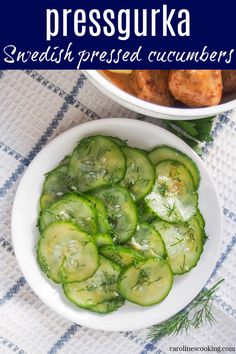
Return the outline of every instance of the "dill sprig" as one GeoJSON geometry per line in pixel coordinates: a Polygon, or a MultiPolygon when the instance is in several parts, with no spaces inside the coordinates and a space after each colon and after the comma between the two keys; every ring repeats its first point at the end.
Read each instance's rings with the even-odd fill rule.
{"type": "Polygon", "coordinates": [[[222,279],[209,289],[204,288],[190,304],[184,309],[169,319],[159,324],[153,326],[150,330],[148,335],[148,339],[157,340],[161,338],[166,336],[182,334],[184,332],[186,333],[193,328],[199,328],[205,323],[213,324],[215,320],[214,316],[212,312],[212,301],[216,297],[216,293],[224,279],[222,279]]]}
{"type": "Polygon", "coordinates": [[[131,287],[131,289],[136,288],[145,284],[146,283],[150,284],[149,279],[149,275],[145,269],[140,269],[140,273],[139,271],[137,282],[131,287]]]}

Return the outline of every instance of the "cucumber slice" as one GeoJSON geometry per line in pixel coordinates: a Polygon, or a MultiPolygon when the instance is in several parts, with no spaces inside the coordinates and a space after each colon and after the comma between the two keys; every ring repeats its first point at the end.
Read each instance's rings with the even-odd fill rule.
{"type": "Polygon", "coordinates": [[[165,244],[167,251],[168,256],[167,259],[169,263],[174,274],[183,274],[187,272],[193,268],[197,263],[200,257],[203,250],[203,231],[200,226],[198,220],[194,217],[187,222],[183,224],[172,224],[161,221],[154,222],[153,225],[160,234],[165,244]]]}
{"type": "Polygon", "coordinates": [[[96,212],[88,201],[84,198],[75,194],[71,193],[66,195],[58,201],[53,204],[48,208],[42,211],[39,220],[39,228],[41,232],[51,223],[58,220],[70,221],[76,224],[84,231],[90,234],[94,234],[97,233],[97,219],[96,212]]]}
{"type": "Polygon", "coordinates": [[[138,226],[136,231],[132,237],[130,241],[130,245],[135,249],[141,252],[146,257],[154,257],[158,256],[162,257],[166,257],[166,251],[165,246],[162,240],[160,235],[155,229],[155,228],[150,225],[147,224],[147,223],[143,223],[138,226]]]}
{"type": "Polygon", "coordinates": [[[122,147],[127,146],[127,145],[126,141],[121,139],[117,137],[109,136],[105,136],[115,143],[120,147],[122,147]]]}
{"type": "Polygon", "coordinates": [[[124,304],[124,300],[121,296],[117,296],[109,300],[104,302],[96,305],[89,308],[90,311],[102,314],[106,314],[115,311],[124,304]]]}
{"type": "Polygon", "coordinates": [[[118,290],[121,295],[126,299],[134,303],[145,306],[148,306],[156,304],[164,300],[164,299],[168,294],[171,289],[173,280],[172,272],[168,264],[165,260],[157,258],[149,258],[136,265],[131,265],[124,269],[120,274],[118,281],[118,290]]]}
{"type": "Polygon", "coordinates": [[[196,215],[195,215],[202,229],[206,228],[205,227],[205,221],[202,214],[201,213],[199,209],[197,209],[196,215]]]}
{"type": "Polygon", "coordinates": [[[63,221],[59,221],[50,224],[44,231],[39,240],[37,250],[38,262],[43,272],[45,272],[47,276],[56,282],[59,283],[65,282],[80,281],[92,276],[98,266],[98,253],[97,248],[93,239],[83,232],[75,225],[72,223],[63,221]]]}
{"type": "Polygon", "coordinates": [[[125,188],[118,186],[108,187],[95,192],[95,196],[99,198],[104,202],[108,215],[108,220],[111,226],[111,233],[114,242],[119,243],[123,243],[127,241],[131,237],[135,230],[137,225],[138,219],[137,209],[135,204],[131,196],[125,188]]]}
{"type": "Polygon", "coordinates": [[[63,284],[64,293],[68,299],[76,305],[83,308],[90,308],[96,306],[96,305],[112,299],[118,295],[117,288],[117,281],[120,271],[120,267],[115,263],[101,256],[100,255],[99,262],[100,264],[97,270],[92,277],[84,281],[63,284]]]}
{"type": "Polygon", "coordinates": [[[205,244],[206,240],[207,242],[208,237],[207,233],[206,235],[205,226],[205,221],[202,214],[201,213],[199,209],[198,208],[195,216],[198,221],[201,228],[202,228],[203,236],[203,244],[205,244]]]}
{"type": "Polygon", "coordinates": [[[97,213],[98,232],[101,233],[110,233],[111,229],[108,220],[108,216],[104,204],[100,199],[95,197],[95,196],[87,194],[86,197],[96,211],[97,213]]]}
{"type": "Polygon", "coordinates": [[[69,185],[74,190],[78,190],[82,192],[87,192],[102,186],[111,185],[118,183],[123,179],[126,169],[126,160],[124,155],[118,145],[108,138],[103,136],[94,136],[82,139],[73,152],[68,167],[69,185]]]}
{"type": "Polygon", "coordinates": [[[60,165],[52,171],[47,174],[43,185],[42,194],[40,200],[40,205],[41,209],[47,208],[69,191],[67,184],[67,166],[63,165],[60,165]]]}
{"type": "Polygon", "coordinates": [[[105,245],[99,249],[99,253],[118,264],[122,267],[124,267],[134,262],[144,259],[144,257],[138,252],[131,248],[114,245],[105,245]]]}
{"type": "Polygon", "coordinates": [[[99,248],[106,245],[113,245],[113,242],[111,236],[108,234],[96,234],[95,236],[94,234],[94,239],[97,246],[99,248]]]}
{"type": "Polygon", "coordinates": [[[59,165],[61,166],[64,165],[64,166],[68,166],[68,163],[70,159],[71,155],[67,155],[60,161],[59,165]]]}
{"type": "Polygon", "coordinates": [[[198,189],[200,181],[200,174],[197,166],[195,162],[188,156],[184,153],[176,149],[169,146],[163,145],[159,146],[158,146],[151,151],[150,151],[148,155],[153,164],[155,165],[161,161],[166,160],[174,160],[179,162],[185,165],[185,166],[190,172],[194,181],[195,188],[198,189]]]}
{"type": "Polygon", "coordinates": [[[153,165],[145,153],[138,149],[129,147],[123,147],[122,150],[126,156],[127,162],[127,168],[126,173],[124,178],[120,183],[123,187],[127,188],[137,201],[143,198],[149,193],[150,193],[153,187],[156,178],[155,173],[155,169],[153,165]]]}
{"type": "Polygon", "coordinates": [[[156,213],[158,217],[165,221],[175,223],[181,223],[187,221],[196,214],[198,200],[198,196],[193,183],[193,180],[190,173],[183,164],[172,160],[166,160],[158,163],[156,166],[156,171],[157,177],[155,185],[152,192],[145,198],[147,205],[156,213]]]}
{"type": "Polygon", "coordinates": [[[154,220],[158,219],[157,215],[148,207],[146,203],[142,201],[138,206],[139,214],[139,222],[142,223],[147,222],[145,223],[151,224],[154,220]]]}

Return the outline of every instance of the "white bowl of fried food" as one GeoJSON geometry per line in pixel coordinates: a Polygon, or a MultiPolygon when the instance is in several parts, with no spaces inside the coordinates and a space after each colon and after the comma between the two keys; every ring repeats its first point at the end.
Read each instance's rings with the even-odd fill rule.
{"type": "Polygon", "coordinates": [[[216,115],[216,114],[236,108],[236,70],[133,70],[106,70],[98,71],[94,70],[84,71],[84,72],[94,85],[105,94],[117,102],[130,109],[144,115],[157,118],[178,120],[182,119],[186,120],[203,118],[216,115]]]}

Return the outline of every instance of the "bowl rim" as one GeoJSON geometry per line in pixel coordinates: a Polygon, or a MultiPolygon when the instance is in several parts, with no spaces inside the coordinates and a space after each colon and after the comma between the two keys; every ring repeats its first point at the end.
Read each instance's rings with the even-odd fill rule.
{"type": "Polygon", "coordinates": [[[99,89],[109,97],[121,104],[130,105],[137,109],[142,110],[144,114],[147,113],[154,117],[159,113],[168,116],[168,119],[174,119],[178,118],[189,119],[195,119],[217,115],[218,114],[236,108],[236,99],[231,100],[228,102],[213,106],[209,107],[197,108],[183,108],[169,107],[163,106],[145,101],[138,98],[124,91],[116,86],[97,70],[82,70],[83,74],[99,89]]]}
{"type": "MultiPolygon", "coordinates": [[[[99,330],[114,331],[138,330],[154,324],[154,323],[147,322],[147,318],[139,322],[132,323],[132,325],[125,323],[125,329],[120,329],[120,318],[118,322],[107,325],[98,321],[93,321],[83,318],[77,322],[77,317],[67,313],[57,307],[49,298],[46,290],[50,290],[52,293],[50,280],[41,273],[41,277],[45,278],[45,283],[48,289],[39,289],[38,282],[36,287],[36,281],[35,277],[29,274],[29,268],[21,252],[20,248],[22,248],[21,240],[17,226],[17,209],[22,198],[23,177],[18,187],[14,200],[12,211],[11,226],[13,246],[17,261],[28,283],[37,296],[50,308],[63,317],[84,326],[99,330]]],[[[25,176],[31,167],[37,166],[38,162],[37,156],[46,152],[49,151],[55,142],[59,143],[62,137],[68,137],[82,127],[94,126],[98,129],[97,125],[101,124],[105,125],[108,122],[113,123],[112,122],[124,124],[125,129],[131,124],[136,124],[138,127],[143,128],[147,126],[159,129],[160,134],[166,134],[174,137],[177,142],[181,142],[182,147],[185,146],[186,150],[190,151],[195,160],[204,171],[212,185],[216,199],[217,208],[220,217],[218,221],[219,222],[218,239],[217,245],[214,251],[214,259],[211,264],[211,271],[208,267],[208,271],[204,273],[204,282],[201,280],[201,287],[198,285],[192,293],[187,295],[188,301],[185,306],[192,301],[209,279],[214,269],[220,253],[222,242],[222,234],[223,224],[221,203],[214,180],[211,177],[205,165],[198,155],[184,142],[173,134],[162,127],[156,126],[151,123],[125,118],[106,118],[108,119],[97,120],[84,123],[69,129],[60,134],[46,145],[37,155],[28,167],[24,174],[25,176]]],[[[161,322],[169,318],[169,314],[164,314],[161,322]]],[[[175,313],[181,310],[179,307],[175,313]]],[[[54,290],[53,296],[56,295],[54,290]]],[[[89,133],[93,135],[95,133],[89,133]]]]}

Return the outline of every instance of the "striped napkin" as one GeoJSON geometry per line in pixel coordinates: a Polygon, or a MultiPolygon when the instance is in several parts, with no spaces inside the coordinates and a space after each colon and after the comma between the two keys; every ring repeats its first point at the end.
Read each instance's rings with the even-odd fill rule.
{"type": "MultiPolygon", "coordinates": [[[[226,278],[212,306],[216,320],[212,327],[205,325],[200,329],[175,337],[166,337],[157,342],[147,340],[148,329],[133,332],[113,333],[92,330],[72,323],[53,312],[35,295],[27,284],[18,266],[12,246],[10,224],[11,208],[17,186],[23,173],[36,154],[53,138],[67,129],[87,121],[110,117],[128,117],[134,119],[140,116],[124,108],[106,97],[90,84],[80,71],[28,71],[10,71],[0,72],[0,208],[1,212],[0,227],[0,354],[10,353],[47,354],[63,353],[76,354],[124,354],[173,353],[173,347],[191,346],[195,347],[199,346],[230,347],[236,345],[236,189],[236,112],[229,112],[219,115],[215,121],[213,133],[214,141],[205,144],[202,158],[217,184],[222,203],[224,216],[224,233],[221,254],[209,284],[210,287],[219,279],[226,278]]],[[[158,120],[145,118],[155,124],[161,124],[158,120]]]]}

